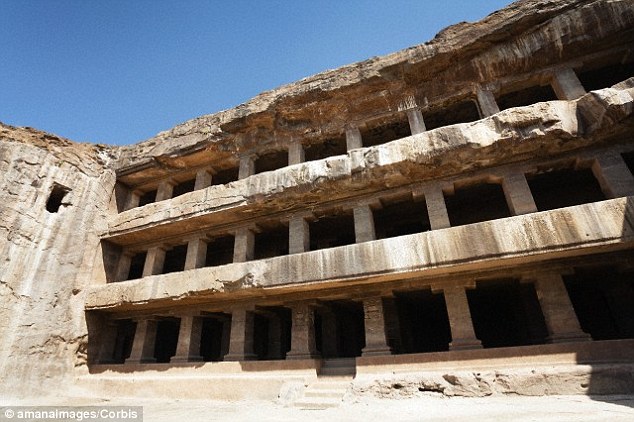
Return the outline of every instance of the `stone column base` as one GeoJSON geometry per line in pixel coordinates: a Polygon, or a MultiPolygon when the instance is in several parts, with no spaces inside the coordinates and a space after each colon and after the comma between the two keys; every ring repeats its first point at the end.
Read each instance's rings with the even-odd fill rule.
{"type": "Polygon", "coordinates": [[[170,363],[178,363],[197,362],[202,362],[204,361],[202,356],[174,356],[170,359],[170,363]]]}
{"type": "Polygon", "coordinates": [[[228,354],[226,355],[225,355],[223,360],[226,361],[244,361],[255,360],[257,359],[257,355],[253,354],[228,354]]]}
{"type": "Polygon", "coordinates": [[[388,356],[392,354],[391,348],[387,347],[366,347],[362,349],[362,355],[363,357],[372,356],[388,356]]]}
{"type": "Polygon", "coordinates": [[[451,351],[456,350],[461,350],[478,349],[482,348],[481,340],[475,339],[456,339],[452,340],[449,344],[449,348],[451,351]]]}
{"type": "Polygon", "coordinates": [[[317,353],[307,353],[295,352],[289,351],[286,355],[286,360],[293,360],[314,359],[318,359],[322,357],[317,353]]]}
{"type": "Polygon", "coordinates": [[[574,332],[570,333],[566,333],[549,336],[545,339],[549,343],[557,343],[576,342],[591,341],[592,339],[590,335],[586,333],[582,332],[574,332]]]}

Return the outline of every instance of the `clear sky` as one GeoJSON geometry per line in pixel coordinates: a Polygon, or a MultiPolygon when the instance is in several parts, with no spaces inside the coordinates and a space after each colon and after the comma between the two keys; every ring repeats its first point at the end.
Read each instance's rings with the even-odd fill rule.
{"type": "Polygon", "coordinates": [[[475,21],[508,4],[511,0],[294,0],[224,0],[1,0],[0,5],[0,38],[2,45],[0,68],[0,121],[14,126],[30,126],[78,141],[113,144],[129,144],[145,139],[189,119],[236,106],[263,91],[330,69],[425,42],[446,26],[463,21],[475,21]]]}

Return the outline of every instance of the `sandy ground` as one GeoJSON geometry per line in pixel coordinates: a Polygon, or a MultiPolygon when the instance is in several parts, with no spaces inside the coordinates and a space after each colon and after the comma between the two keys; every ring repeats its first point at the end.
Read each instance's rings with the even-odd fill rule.
{"type": "MultiPolygon", "coordinates": [[[[344,402],[340,407],[323,410],[303,410],[266,401],[241,401],[231,402],[208,400],[132,399],[97,399],[41,398],[32,400],[0,398],[0,406],[18,405],[112,405],[143,406],[145,421],[272,421],[362,421],[369,422],[406,421],[458,421],[471,420],[480,422],[499,421],[573,421],[634,422],[634,396],[602,396],[598,397],[574,396],[523,397],[517,396],[493,396],[482,398],[443,397],[430,395],[404,399],[362,399],[344,402]]],[[[0,414],[0,421],[7,420],[0,414]]]]}

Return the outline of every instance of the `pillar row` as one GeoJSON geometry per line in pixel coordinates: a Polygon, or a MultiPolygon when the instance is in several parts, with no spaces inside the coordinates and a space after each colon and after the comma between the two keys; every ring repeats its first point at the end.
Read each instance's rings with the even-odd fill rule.
{"type": "Polygon", "coordinates": [[[505,174],[502,180],[502,185],[506,200],[512,215],[520,215],[537,212],[537,208],[528,183],[524,174],[519,172],[505,174]]]}
{"type": "Polygon", "coordinates": [[[254,255],[255,235],[253,231],[249,228],[240,228],[235,233],[233,262],[245,262],[253,259],[254,255]]]}
{"type": "Polygon", "coordinates": [[[417,192],[413,192],[415,198],[423,196],[425,200],[431,229],[436,230],[450,227],[450,222],[446,206],[443,192],[440,186],[436,185],[437,186],[428,186],[417,192]]]}
{"type": "Polygon", "coordinates": [[[202,329],[203,322],[202,317],[190,315],[185,315],[180,317],[180,326],[176,352],[174,356],[170,360],[171,363],[180,362],[194,362],[200,361],[204,360],[200,354],[202,329]]]}
{"type": "Polygon", "coordinates": [[[251,155],[243,155],[240,157],[239,170],[238,179],[244,179],[254,174],[255,174],[255,156],[251,155]]]}
{"type": "Polygon", "coordinates": [[[411,134],[414,135],[425,132],[426,128],[421,110],[417,108],[407,109],[407,115],[410,128],[411,134]]]}
{"type": "Polygon", "coordinates": [[[166,250],[160,246],[156,246],[148,249],[146,256],[143,272],[142,276],[144,277],[159,274],[162,272],[165,258],[165,254],[166,250]]]}
{"type": "Polygon", "coordinates": [[[304,148],[301,142],[298,141],[294,141],[290,143],[288,150],[288,162],[289,166],[302,163],[305,161],[305,157],[304,148]]]}
{"type": "Polygon", "coordinates": [[[287,359],[313,359],[318,357],[315,338],[314,309],[313,305],[308,303],[297,303],[289,306],[292,312],[291,343],[291,348],[287,355],[287,359]]]}
{"type": "Polygon", "coordinates": [[[232,317],[231,322],[229,349],[228,353],[225,355],[224,360],[229,361],[235,361],[252,360],[256,358],[254,351],[254,314],[252,310],[244,308],[234,308],[231,312],[232,317]]]}
{"type": "Polygon", "coordinates": [[[375,240],[376,238],[373,214],[369,205],[359,205],[354,207],[353,211],[355,234],[356,243],[360,243],[375,240]]]}
{"type": "Polygon", "coordinates": [[[146,318],[137,320],[136,328],[131,352],[130,356],[125,361],[126,364],[130,363],[134,364],[145,363],[151,363],[155,362],[154,354],[157,326],[157,321],[152,319],[144,319],[146,318]]]}
{"type": "Polygon", "coordinates": [[[558,99],[563,100],[574,100],[586,94],[586,92],[573,69],[569,67],[556,70],[551,81],[551,85],[558,99]]]}
{"type": "Polygon", "coordinates": [[[383,301],[381,297],[372,297],[363,300],[364,315],[365,333],[366,345],[362,350],[362,356],[388,355],[392,353],[388,343],[383,301]]]}
{"type": "Polygon", "coordinates": [[[188,270],[197,268],[201,268],[205,266],[206,257],[207,251],[207,245],[206,238],[193,238],[188,241],[187,246],[187,252],[185,261],[184,270],[188,270]]]}
{"type": "Polygon", "coordinates": [[[600,185],[605,195],[609,198],[614,198],[634,195],[634,177],[627,166],[621,155],[617,153],[608,153],[600,156],[596,159],[592,167],[592,170],[600,185]]]}
{"type": "Polygon", "coordinates": [[[156,196],[155,202],[166,200],[172,198],[173,194],[174,182],[167,180],[159,183],[156,196]]]}
{"type": "Polygon", "coordinates": [[[115,277],[115,281],[125,281],[128,277],[130,272],[132,256],[133,255],[125,251],[124,250],[120,255],[119,260],[117,266],[115,277]]]}
{"type": "Polygon", "coordinates": [[[302,253],[310,250],[310,234],[308,221],[303,216],[292,216],[289,220],[289,254],[302,253]]]}
{"type": "Polygon", "coordinates": [[[197,171],[195,181],[194,190],[199,190],[204,189],[211,186],[213,176],[209,169],[201,169],[197,171]]]}
{"type": "Polygon", "coordinates": [[[563,280],[560,274],[556,273],[547,273],[534,276],[534,282],[535,288],[549,334],[548,340],[552,343],[568,342],[573,341],[586,341],[591,339],[587,333],[583,332],[581,328],[563,280]]]}
{"type": "Polygon", "coordinates": [[[466,287],[475,287],[475,283],[463,284],[455,284],[448,286],[432,286],[432,291],[436,292],[443,291],[451,332],[452,340],[449,346],[449,350],[476,349],[482,347],[481,342],[475,335],[472,318],[466,293],[466,287]]]}
{"type": "Polygon", "coordinates": [[[489,117],[499,112],[500,110],[493,94],[490,90],[486,90],[479,86],[476,92],[476,97],[479,110],[480,110],[481,118],[489,117]]]}
{"type": "Polygon", "coordinates": [[[348,126],[345,131],[346,139],[346,143],[347,151],[350,151],[354,149],[363,148],[361,133],[358,127],[354,126],[348,126]]]}

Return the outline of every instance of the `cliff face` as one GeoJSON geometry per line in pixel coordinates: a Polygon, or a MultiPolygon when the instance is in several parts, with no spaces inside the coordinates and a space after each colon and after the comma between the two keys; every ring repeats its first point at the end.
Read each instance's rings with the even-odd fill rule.
{"type": "Polygon", "coordinates": [[[73,368],[84,363],[86,351],[86,326],[84,315],[85,288],[97,278],[92,274],[99,243],[98,232],[106,227],[106,216],[115,180],[114,171],[107,169],[108,151],[94,146],[78,144],[55,136],[27,128],[15,128],[2,125],[0,131],[0,246],[2,261],[0,268],[0,360],[0,393],[21,395],[41,391],[59,391],[64,382],[72,383],[73,368]]]}

